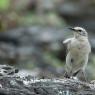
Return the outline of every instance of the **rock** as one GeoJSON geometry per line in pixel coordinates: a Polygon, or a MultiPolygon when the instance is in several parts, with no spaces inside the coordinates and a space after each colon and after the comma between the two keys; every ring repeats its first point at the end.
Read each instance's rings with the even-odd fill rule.
{"type": "Polygon", "coordinates": [[[16,72],[17,74],[19,70],[14,68],[14,67],[6,65],[0,65],[0,76],[10,76],[11,74],[11,76],[16,74],[16,72]]]}
{"type": "MultiPolygon", "coordinates": [[[[65,79],[67,78],[62,79],[58,78],[59,79],[54,78],[50,79],[41,79],[33,77],[29,75],[27,76],[26,74],[25,76],[14,74],[14,76],[12,75],[7,75],[3,74],[3,71],[2,74],[4,76],[0,76],[0,94],[3,95],[61,95],[65,94],[64,95],[68,93],[68,95],[73,95],[71,94],[76,95],[76,94],[78,95],[82,94],[89,95],[87,94],[92,95],[94,95],[95,93],[95,84],[91,82],[91,83],[84,82],[71,78],[73,79],[65,79]]],[[[15,68],[11,66],[1,65],[0,66],[2,71],[4,69],[8,71],[9,70],[15,69],[15,68]]]]}

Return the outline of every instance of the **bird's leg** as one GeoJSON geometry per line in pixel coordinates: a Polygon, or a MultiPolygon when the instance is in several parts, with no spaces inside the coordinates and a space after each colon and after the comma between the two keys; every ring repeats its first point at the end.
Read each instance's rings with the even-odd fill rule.
{"type": "Polygon", "coordinates": [[[82,79],[83,81],[87,82],[87,78],[85,72],[86,71],[81,70],[83,71],[81,71],[83,76],[82,79]]]}
{"type": "Polygon", "coordinates": [[[70,72],[65,71],[64,76],[66,78],[70,78],[72,73],[72,71],[70,72]]]}
{"type": "Polygon", "coordinates": [[[77,76],[78,79],[83,81],[87,82],[86,75],[84,70],[79,70],[73,74],[73,76],[77,76]]]}
{"type": "Polygon", "coordinates": [[[72,76],[72,77],[76,77],[80,80],[87,82],[86,75],[84,70],[79,69],[79,70],[73,73],[72,76]]]}
{"type": "Polygon", "coordinates": [[[80,69],[78,70],[71,75],[73,76],[77,76],[78,73],[82,71],[80,69]]]}
{"type": "Polygon", "coordinates": [[[64,76],[66,78],[70,78],[69,74],[65,71],[64,76]]]}

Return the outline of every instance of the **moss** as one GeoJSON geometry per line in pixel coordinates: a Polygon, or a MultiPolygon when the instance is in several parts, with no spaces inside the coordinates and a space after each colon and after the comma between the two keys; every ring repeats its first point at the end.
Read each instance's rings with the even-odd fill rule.
{"type": "Polygon", "coordinates": [[[0,0],[0,10],[7,10],[9,8],[10,4],[10,0],[0,0]]]}

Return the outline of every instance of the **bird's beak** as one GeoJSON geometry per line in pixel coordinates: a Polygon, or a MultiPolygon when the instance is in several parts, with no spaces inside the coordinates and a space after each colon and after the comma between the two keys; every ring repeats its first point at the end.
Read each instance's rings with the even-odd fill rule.
{"type": "Polygon", "coordinates": [[[75,29],[71,27],[67,28],[74,31],[75,29]]]}
{"type": "Polygon", "coordinates": [[[70,27],[67,29],[69,29],[74,31],[75,29],[70,27]]]}
{"type": "Polygon", "coordinates": [[[71,30],[76,31],[74,30],[76,29],[70,27],[70,28],[67,29],[71,30]]]}

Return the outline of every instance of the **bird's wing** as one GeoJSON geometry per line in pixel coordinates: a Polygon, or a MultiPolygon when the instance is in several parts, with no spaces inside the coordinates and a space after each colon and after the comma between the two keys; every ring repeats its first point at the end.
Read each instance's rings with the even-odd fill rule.
{"type": "Polygon", "coordinates": [[[65,40],[64,39],[63,44],[67,44],[70,43],[73,38],[69,38],[65,40]]]}
{"type": "Polygon", "coordinates": [[[69,38],[65,40],[64,39],[63,43],[65,47],[67,53],[69,50],[69,46],[68,46],[74,38],[69,38]]]}

